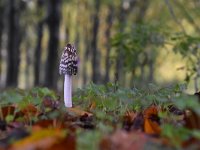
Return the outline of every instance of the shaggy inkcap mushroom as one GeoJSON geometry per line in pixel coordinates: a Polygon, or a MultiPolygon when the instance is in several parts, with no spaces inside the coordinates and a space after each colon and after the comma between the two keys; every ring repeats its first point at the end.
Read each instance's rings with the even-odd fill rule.
{"type": "Polygon", "coordinates": [[[61,57],[59,68],[59,73],[65,75],[64,88],[64,98],[65,106],[68,107],[72,107],[72,75],[76,75],[78,70],[78,58],[76,50],[73,44],[68,44],[67,45],[64,49],[63,53],[61,57]]]}

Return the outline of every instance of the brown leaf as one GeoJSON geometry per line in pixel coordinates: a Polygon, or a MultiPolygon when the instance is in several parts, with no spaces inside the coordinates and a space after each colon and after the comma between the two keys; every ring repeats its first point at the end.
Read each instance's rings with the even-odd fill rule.
{"type": "Polygon", "coordinates": [[[143,133],[139,132],[130,132],[120,131],[116,131],[115,133],[110,136],[108,136],[102,139],[100,143],[100,149],[103,150],[140,150],[144,149],[145,144],[150,141],[152,141],[153,143],[154,139],[150,137],[149,137],[143,133]]]}
{"type": "Polygon", "coordinates": [[[123,128],[127,130],[127,131],[132,130],[138,130],[142,131],[143,129],[144,119],[142,113],[132,112],[134,111],[129,112],[131,111],[128,111],[123,118],[123,128]]]}
{"type": "Polygon", "coordinates": [[[42,104],[44,107],[45,107],[54,109],[59,107],[60,106],[60,102],[58,100],[56,101],[51,98],[52,97],[47,97],[47,96],[43,99],[42,104]]]}
{"type": "Polygon", "coordinates": [[[93,114],[82,110],[81,109],[76,107],[77,108],[67,108],[67,112],[74,114],[76,116],[82,116],[86,115],[90,117],[94,115],[93,114]]]}
{"type": "Polygon", "coordinates": [[[75,136],[71,135],[68,135],[67,137],[63,139],[58,143],[55,144],[48,149],[49,150],[67,150],[65,149],[72,150],[76,150],[76,140],[75,136]]]}
{"type": "Polygon", "coordinates": [[[23,109],[21,111],[24,115],[31,116],[36,116],[41,113],[39,111],[33,104],[30,104],[28,105],[23,109]]]}
{"type": "Polygon", "coordinates": [[[190,140],[185,141],[182,143],[182,147],[186,149],[186,148],[189,149],[194,149],[199,150],[200,148],[200,143],[199,139],[193,138],[188,139],[190,140]]]}
{"type": "Polygon", "coordinates": [[[10,115],[14,115],[15,109],[16,109],[15,106],[10,106],[12,105],[8,106],[7,106],[0,108],[0,117],[1,119],[5,119],[6,117],[6,116],[10,115]]]}
{"type": "Polygon", "coordinates": [[[190,129],[200,129],[200,116],[193,111],[191,110],[186,110],[185,113],[185,127],[186,127],[190,129]]]}
{"type": "Polygon", "coordinates": [[[145,110],[144,111],[143,116],[144,114],[144,132],[148,134],[159,135],[161,133],[161,129],[159,124],[158,109],[156,106],[152,106],[150,107],[145,110]]]}
{"type": "Polygon", "coordinates": [[[61,129],[65,128],[65,127],[64,123],[55,119],[53,120],[41,120],[36,122],[33,126],[33,128],[57,128],[61,129]]]}
{"type": "Polygon", "coordinates": [[[56,144],[57,144],[63,140],[66,136],[64,131],[63,130],[55,129],[44,129],[40,130],[35,130],[32,134],[32,135],[14,143],[11,147],[11,150],[21,150],[34,149],[47,150],[49,149],[56,144]]]}
{"type": "Polygon", "coordinates": [[[138,114],[134,120],[134,121],[131,127],[131,130],[143,131],[144,123],[144,118],[142,114],[143,113],[138,113],[138,114]]]}

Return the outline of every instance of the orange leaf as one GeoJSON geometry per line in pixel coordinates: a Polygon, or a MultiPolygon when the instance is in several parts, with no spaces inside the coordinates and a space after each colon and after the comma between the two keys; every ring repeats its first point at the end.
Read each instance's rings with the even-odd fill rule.
{"type": "Polygon", "coordinates": [[[159,124],[148,119],[145,119],[144,124],[144,129],[145,133],[150,134],[160,134],[161,130],[160,126],[158,125],[159,124]]]}
{"type": "Polygon", "coordinates": [[[153,105],[153,106],[150,107],[145,110],[144,111],[143,116],[144,114],[144,132],[148,134],[160,134],[161,130],[159,123],[158,110],[158,108],[157,107],[153,105]]]}
{"type": "Polygon", "coordinates": [[[32,133],[33,134],[21,140],[16,142],[11,146],[11,150],[19,150],[36,149],[44,150],[48,149],[55,144],[59,143],[63,139],[65,138],[65,132],[61,131],[63,130],[53,129],[44,129],[40,130],[37,130],[32,133]]]}

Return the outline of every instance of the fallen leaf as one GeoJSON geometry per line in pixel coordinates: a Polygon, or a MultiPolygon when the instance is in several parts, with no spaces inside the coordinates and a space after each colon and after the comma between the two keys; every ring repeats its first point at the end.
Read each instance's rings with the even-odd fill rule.
{"type": "Polygon", "coordinates": [[[142,113],[132,112],[134,111],[128,111],[123,118],[123,128],[127,130],[127,131],[134,130],[142,131],[143,130],[144,120],[142,113]]]}
{"type": "Polygon", "coordinates": [[[16,109],[15,106],[10,106],[12,105],[8,106],[2,107],[0,109],[0,117],[3,121],[6,117],[6,116],[10,115],[14,115],[15,109],[16,109]]]}
{"type": "Polygon", "coordinates": [[[41,129],[43,130],[39,130],[35,131],[29,136],[21,140],[16,142],[11,146],[11,150],[23,150],[34,149],[47,150],[55,144],[57,144],[63,140],[65,138],[66,134],[67,133],[62,130],[56,129],[41,129]]]}
{"type": "Polygon", "coordinates": [[[143,133],[139,132],[129,132],[118,130],[113,134],[109,136],[104,137],[101,141],[100,144],[100,149],[103,150],[143,150],[145,146],[146,143],[150,141],[155,142],[157,142],[154,139],[148,136],[143,133]]]}
{"type": "Polygon", "coordinates": [[[200,116],[193,111],[191,110],[186,110],[185,113],[185,127],[191,129],[200,129],[200,116]]]}
{"type": "Polygon", "coordinates": [[[77,116],[82,116],[86,115],[90,117],[94,115],[93,114],[82,110],[80,108],[74,107],[76,108],[67,108],[67,112],[70,113],[71,113],[77,116]]]}
{"type": "Polygon", "coordinates": [[[27,116],[36,116],[40,114],[39,110],[32,104],[30,104],[28,105],[20,111],[22,112],[22,113],[27,116]]]}
{"type": "Polygon", "coordinates": [[[33,126],[33,128],[56,128],[63,129],[65,127],[63,123],[55,119],[53,120],[41,120],[36,122],[33,126]]]}
{"type": "Polygon", "coordinates": [[[76,137],[74,135],[70,135],[70,133],[68,136],[63,139],[58,143],[55,144],[48,149],[49,150],[67,150],[65,149],[72,150],[76,150],[76,137]]]}
{"type": "Polygon", "coordinates": [[[161,129],[159,124],[158,109],[157,107],[153,105],[154,106],[151,106],[145,110],[144,111],[143,115],[144,117],[144,132],[148,134],[157,135],[159,135],[161,133],[161,129]]]}

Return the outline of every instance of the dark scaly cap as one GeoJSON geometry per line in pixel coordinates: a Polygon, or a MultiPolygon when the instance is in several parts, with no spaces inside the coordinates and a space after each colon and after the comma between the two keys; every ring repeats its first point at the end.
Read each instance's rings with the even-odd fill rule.
{"type": "Polygon", "coordinates": [[[67,44],[66,47],[65,47],[61,57],[59,68],[59,73],[61,74],[76,75],[78,70],[78,59],[77,52],[74,46],[75,45],[70,44],[67,44]]]}

